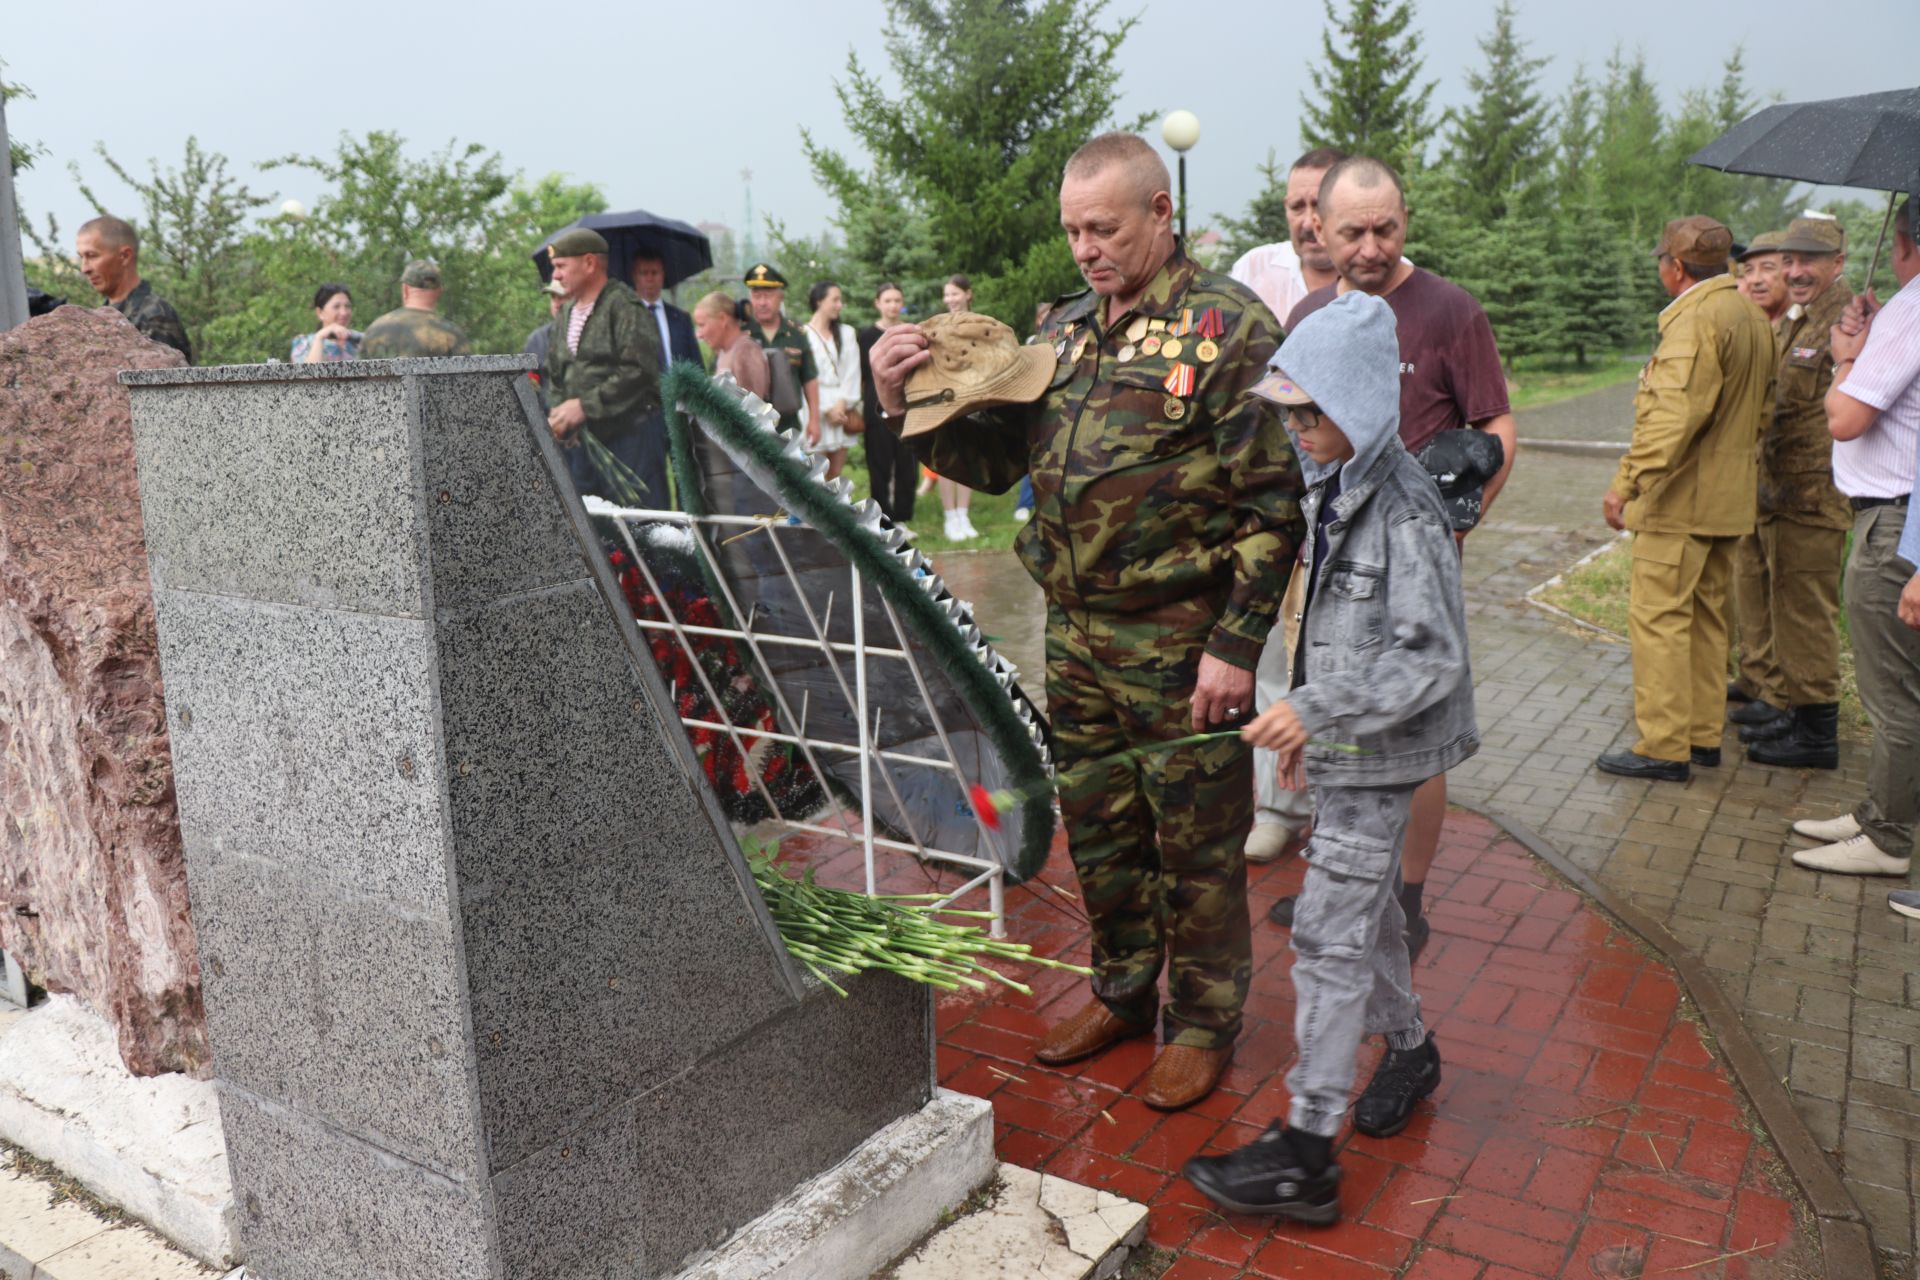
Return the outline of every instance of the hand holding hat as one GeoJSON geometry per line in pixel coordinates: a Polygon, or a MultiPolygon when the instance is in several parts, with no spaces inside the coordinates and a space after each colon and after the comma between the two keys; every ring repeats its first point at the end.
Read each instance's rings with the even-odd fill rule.
{"type": "Polygon", "coordinates": [[[993,317],[966,311],[933,316],[918,326],[930,357],[909,373],[905,382],[906,422],[901,436],[910,437],[932,431],[952,419],[987,408],[1035,401],[1047,388],[1058,362],[1053,347],[1043,344],[1021,345],[1011,328],[993,317]]]}

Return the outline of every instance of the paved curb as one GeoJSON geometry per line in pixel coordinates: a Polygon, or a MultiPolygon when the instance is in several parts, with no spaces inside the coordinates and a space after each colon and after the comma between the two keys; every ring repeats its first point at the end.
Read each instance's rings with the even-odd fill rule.
{"type": "Polygon", "coordinates": [[[1654,949],[1675,970],[1723,1050],[1736,1081],[1758,1113],[1793,1178],[1811,1204],[1817,1221],[1824,1274],[1830,1280],[1860,1280],[1880,1274],[1866,1218],[1831,1160],[1796,1112],[1790,1095],[1747,1030],[1738,1011],[1703,964],[1657,920],[1597,880],[1523,824],[1492,811],[1454,801],[1455,806],[1488,819],[1582,891],[1594,903],[1654,949]]]}
{"type": "Polygon", "coordinates": [[[1531,437],[1523,435],[1518,438],[1517,447],[1530,451],[1618,457],[1625,454],[1631,447],[1630,442],[1592,441],[1531,437]]]}

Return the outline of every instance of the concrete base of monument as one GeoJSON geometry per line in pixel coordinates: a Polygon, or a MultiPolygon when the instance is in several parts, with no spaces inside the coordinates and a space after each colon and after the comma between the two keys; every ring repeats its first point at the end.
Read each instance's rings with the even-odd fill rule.
{"type": "Polygon", "coordinates": [[[121,1061],[110,1026],[72,996],[54,996],[29,1011],[0,1018],[0,1138],[53,1165],[93,1195],[148,1224],[197,1257],[218,1264],[233,1252],[230,1210],[233,1198],[214,1084],[177,1074],[143,1078],[131,1075],[121,1061]]]}
{"type": "Polygon", "coordinates": [[[1111,1193],[1003,1163],[994,1190],[983,1204],[934,1233],[889,1273],[892,1280],[1105,1280],[1117,1274],[1147,1233],[1148,1208],[1111,1193]]]}
{"type": "Polygon", "coordinates": [[[713,1253],[682,1272],[678,1280],[842,1280],[873,1275],[936,1228],[945,1214],[955,1209],[994,1175],[992,1107],[986,1100],[940,1089],[923,1108],[882,1128],[835,1167],[795,1189],[785,1200],[739,1231],[713,1253]]]}

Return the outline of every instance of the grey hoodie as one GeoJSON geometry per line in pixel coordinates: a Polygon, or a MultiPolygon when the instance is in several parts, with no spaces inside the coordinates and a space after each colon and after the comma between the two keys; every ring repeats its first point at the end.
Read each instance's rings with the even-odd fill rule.
{"type": "Polygon", "coordinates": [[[1312,536],[1300,571],[1309,574],[1310,591],[1289,702],[1312,738],[1361,747],[1362,755],[1309,744],[1303,757],[1308,780],[1319,787],[1411,784],[1446,771],[1478,749],[1458,551],[1435,483],[1399,441],[1399,350],[1393,313],[1384,300],[1353,290],[1307,317],[1270,362],[1275,372],[1253,389],[1271,398],[1294,391],[1308,395],[1353,444],[1356,455],[1342,464],[1315,464],[1295,443],[1310,489],[1302,508],[1309,531],[1314,530],[1332,475],[1341,475],[1322,566],[1315,563],[1312,536]]]}

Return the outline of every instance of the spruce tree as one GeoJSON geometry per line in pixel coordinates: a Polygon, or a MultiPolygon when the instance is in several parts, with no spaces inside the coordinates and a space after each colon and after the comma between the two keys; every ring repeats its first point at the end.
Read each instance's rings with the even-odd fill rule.
{"type": "Polygon", "coordinates": [[[1551,107],[1538,88],[1538,75],[1549,59],[1527,57],[1526,44],[1515,32],[1512,0],[1501,0],[1494,14],[1494,30],[1478,42],[1486,60],[1483,68],[1468,73],[1467,82],[1475,97],[1470,106],[1450,112],[1446,155],[1468,187],[1465,195],[1469,212],[1490,222],[1508,215],[1510,195],[1538,212],[1546,201],[1537,166],[1549,139],[1551,107]]]}
{"type": "Polygon", "coordinates": [[[1257,168],[1263,177],[1263,186],[1250,201],[1244,218],[1236,218],[1222,214],[1216,215],[1226,241],[1225,254],[1229,262],[1258,246],[1288,239],[1290,234],[1285,209],[1287,171],[1280,168],[1271,148],[1264,163],[1257,168]]]}
{"type": "Polygon", "coordinates": [[[1582,66],[1576,66],[1573,76],[1560,101],[1553,157],[1554,188],[1557,204],[1563,205],[1585,193],[1599,133],[1595,117],[1594,89],[1582,66]]]}
{"type": "Polygon", "coordinates": [[[1589,181],[1573,198],[1563,202],[1556,230],[1554,256],[1561,278],[1555,294],[1557,312],[1555,350],[1572,354],[1577,364],[1584,368],[1590,357],[1620,352],[1649,331],[1658,310],[1646,311],[1640,301],[1643,291],[1634,278],[1635,267],[1644,265],[1609,218],[1596,190],[1597,182],[1589,181]]]}
{"type": "Polygon", "coordinates": [[[1323,32],[1321,65],[1309,69],[1315,92],[1303,96],[1302,140],[1306,147],[1329,146],[1383,160],[1406,175],[1422,166],[1429,128],[1428,105],[1436,82],[1418,83],[1424,62],[1417,54],[1419,35],[1413,28],[1414,0],[1349,0],[1345,19],[1336,15],[1332,0],[1326,0],[1327,30],[1323,32]],[[1339,31],[1342,47],[1336,47],[1334,32],[1339,31]]]}

